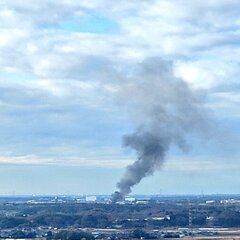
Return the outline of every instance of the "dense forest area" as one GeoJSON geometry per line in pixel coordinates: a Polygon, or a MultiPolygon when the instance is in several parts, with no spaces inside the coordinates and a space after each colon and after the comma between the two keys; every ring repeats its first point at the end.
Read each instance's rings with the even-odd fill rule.
{"type": "Polygon", "coordinates": [[[204,227],[208,226],[231,227],[240,227],[240,207],[235,204],[230,205],[218,204],[207,204],[203,205],[198,203],[191,203],[164,202],[160,203],[140,204],[100,204],[94,203],[88,204],[66,203],[26,204],[18,204],[14,203],[10,204],[0,204],[0,228],[4,229],[20,227],[22,228],[44,226],[55,228],[62,228],[72,226],[82,228],[112,228],[127,229],[138,228],[151,229],[167,227],[204,227]]]}

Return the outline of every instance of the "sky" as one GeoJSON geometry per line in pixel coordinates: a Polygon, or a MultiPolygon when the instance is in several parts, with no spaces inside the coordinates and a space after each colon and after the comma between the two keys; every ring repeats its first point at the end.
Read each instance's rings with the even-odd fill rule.
{"type": "MultiPolygon", "coordinates": [[[[44,0],[40,1],[28,0],[0,0],[0,189],[0,195],[24,194],[110,194],[115,191],[117,183],[124,173],[124,168],[135,161],[136,155],[134,151],[123,147],[122,136],[135,131],[139,122],[147,119],[141,109],[146,108],[144,96],[141,100],[137,92],[131,92],[132,84],[139,83],[140,89],[148,89],[148,93],[151,97],[151,74],[147,76],[147,80],[137,71],[149,67],[148,62],[154,63],[157,70],[152,77],[179,79],[199,98],[204,109],[202,113],[207,120],[209,126],[204,130],[207,134],[187,136],[188,151],[183,152],[175,146],[171,146],[162,167],[151,176],[144,179],[133,190],[133,194],[195,194],[238,193],[240,162],[239,138],[240,134],[240,83],[239,79],[240,31],[240,2],[236,0],[135,0],[129,1],[91,0],[44,0]]],[[[155,85],[159,88],[159,96],[157,100],[161,102],[162,86],[155,85]]],[[[158,88],[154,88],[154,94],[157,95],[158,88]]]]}

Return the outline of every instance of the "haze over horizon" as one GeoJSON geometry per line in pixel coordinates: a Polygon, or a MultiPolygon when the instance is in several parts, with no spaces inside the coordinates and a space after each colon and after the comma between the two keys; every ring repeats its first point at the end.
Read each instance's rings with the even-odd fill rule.
{"type": "MultiPolygon", "coordinates": [[[[200,137],[193,134],[181,137],[176,141],[180,147],[187,150],[183,153],[175,146],[167,144],[166,159],[161,166],[161,170],[146,178],[133,188],[132,194],[144,193],[149,194],[178,194],[239,193],[238,189],[240,165],[240,151],[238,147],[240,132],[239,122],[240,112],[239,72],[240,30],[240,1],[210,0],[195,1],[181,0],[139,0],[114,2],[109,0],[80,1],[68,0],[44,0],[40,2],[32,0],[0,0],[0,151],[0,195],[17,194],[110,194],[116,190],[116,184],[124,175],[125,167],[134,162],[136,158],[134,151],[122,148],[122,136],[136,131],[138,125],[153,126],[150,118],[143,118],[149,109],[148,103],[155,108],[155,99],[160,102],[166,90],[164,106],[170,102],[179,103],[182,111],[176,116],[180,118],[191,109],[182,99],[184,94],[175,98],[177,91],[170,91],[174,85],[167,86],[172,79],[181,81],[179,89],[184,85],[192,94],[191,103],[200,98],[202,112],[194,128],[207,133],[200,137]],[[201,126],[203,114],[211,128],[201,126]],[[152,81],[157,75],[161,77],[161,83],[152,81]],[[143,98],[146,91],[151,97],[143,98]],[[143,90],[135,86],[145,86],[143,90]]],[[[173,139],[180,137],[174,132],[173,139]]],[[[167,111],[174,111],[170,106],[167,111]]]]}

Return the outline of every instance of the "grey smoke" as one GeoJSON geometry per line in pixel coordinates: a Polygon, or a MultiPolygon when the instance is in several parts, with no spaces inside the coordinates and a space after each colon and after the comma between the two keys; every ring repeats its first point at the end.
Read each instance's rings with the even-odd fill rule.
{"type": "Polygon", "coordinates": [[[124,102],[136,128],[133,133],[123,136],[123,146],[133,149],[136,152],[137,158],[135,162],[127,167],[124,175],[117,185],[118,190],[113,195],[113,201],[121,200],[125,195],[130,193],[133,186],[137,184],[144,178],[152,174],[162,166],[165,158],[170,148],[174,145],[186,153],[189,149],[188,139],[205,134],[208,127],[208,116],[201,94],[190,89],[184,81],[174,76],[172,64],[173,63],[156,58],[151,58],[140,64],[132,70],[123,82],[119,92],[119,99],[124,102]]]}

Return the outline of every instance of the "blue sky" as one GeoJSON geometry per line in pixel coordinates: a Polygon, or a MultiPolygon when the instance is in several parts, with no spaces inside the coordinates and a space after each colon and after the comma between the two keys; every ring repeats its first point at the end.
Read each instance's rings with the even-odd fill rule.
{"type": "Polygon", "coordinates": [[[135,130],[137,126],[149,120],[145,115],[148,111],[146,101],[152,101],[151,96],[141,97],[142,91],[156,97],[157,101],[162,102],[165,86],[168,90],[168,80],[180,79],[200,100],[210,127],[202,136],[198,133],[185,137],[190,149],[186,154],[172,145],[161,170],[148,177],[133,189],[133,193],[157,193],[161,190],[165,194],[198,193],[238,193],[239,172],[240,167],[238,143],[240,130],[239,126],[240,116],[239,104],[240,100],[239,85],[239,24],[240,1],[192,1],[182,0],[120,1],[116,3],[107,0],[85,1],[62,0],[58,1],[46,0],[39,2],[31,0],[15,1],[1,0],[0,5],[0,146],[0,194],[77,194],[112,193],[124,172],[124,168],[135,160],[136,156],[133,150],[122,148],[122,136],[135,130]],[[156,59],[157,75],[139,74],[150,59],[156,59]],[[154,82],[159,77],[167,81],[154,82]],[[156,88],[151,92],[151,84],[155,84],[156,88]]]}
{"type": "Polygon", "coordinates": [[[117,23],[113,20],[103,16],[85,15],[87,16],[71,17],[67,18],[61,21],[56,25],[53,26],[53,29],[57,29],[72,32],[82,32],[89,33],[108,34],[106,33],[112,34],[118,31],[118,27],[117,23]]]}

